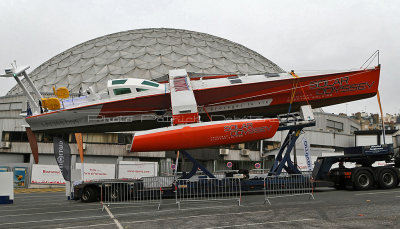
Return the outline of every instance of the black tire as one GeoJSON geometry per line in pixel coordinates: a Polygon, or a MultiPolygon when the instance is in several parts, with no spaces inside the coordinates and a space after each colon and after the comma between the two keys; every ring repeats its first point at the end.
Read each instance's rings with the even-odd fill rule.
{"type": "Polygon", "coordinates": [[[92,187],[86,187],[82,192],[81,198],[82,202],[88,203],[89,202],[93,202],[97,200],[97,196],[98,196],[95,189],[92,187]]]}
{"type": "Polygon", "coordinates": [[[396,173],[391,169],[384,169],[379,173],[378,180],[379,187],[382,189],[391,189],[396,187],[398,183],[398,178],[396,173]]]}
{"type": "Polygon", "coordinates": [[[357,172],[355,176],[354,177],[353,186],[355,190],[367,190],[371,188],[373,186],[374,182],[372,175],[367,171],[366,170],[362,170],[358,172],[357,172]]]}

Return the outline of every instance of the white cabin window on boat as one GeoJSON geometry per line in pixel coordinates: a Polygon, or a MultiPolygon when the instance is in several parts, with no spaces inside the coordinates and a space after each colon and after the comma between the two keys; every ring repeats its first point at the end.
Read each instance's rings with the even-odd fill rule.
{"type": "Polygon", "coordinates": [[[117,80],[112,80],[112,85],[118,85],[125,84],[127,80],[128,79],[119,79],[117,80]]]}
{"type": "Polygon", "coordinates": [[[145,80],[140,84],[154,87],[159,87],[159,84],[158,83],[145,80]]]}
{"type": "Polygon", "coordinates": [[[127,94],[131,93],[131,89],[129,88],[116,88],[118,89],[113,89],[114,95],[120,95],[127,94]]]}

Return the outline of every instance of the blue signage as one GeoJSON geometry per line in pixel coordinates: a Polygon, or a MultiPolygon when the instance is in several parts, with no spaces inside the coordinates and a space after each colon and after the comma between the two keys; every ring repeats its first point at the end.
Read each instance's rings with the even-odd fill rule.
{"type": "Polygon", "coordinates": [[[0,166],[0,172],[8,172],[9,171],[9,167],[5,166],[0,166]]]}

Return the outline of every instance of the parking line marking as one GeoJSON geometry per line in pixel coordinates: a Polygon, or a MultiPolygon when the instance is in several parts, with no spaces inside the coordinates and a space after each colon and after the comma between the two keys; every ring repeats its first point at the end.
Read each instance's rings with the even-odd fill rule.
{"type": "MultiPolygon", "coordinates": [[[[75,209],[77,206],[82,207],[82,206],[86,207],[86,205],[85,204],[81,205],[76,205],[66,206],[73,209],[70,211],[84,211],[97,210],[102,209],[98,207],[96,208],[85,208],[81,210],[80,209],[76,210],[75,209]]],[[[137,208],[141,207],[140,208],[148,206],[154,206],[154,204],[152,205],[145,205],[135,206],[131,206],[125,205],[127,206],[116,207],[110,208],[113,209],[118,209],[125,208],[123,209],[129,208],[127,209],[137,208]]],[[[19,209],[0,209],[0,212],[13,212],[17,211],[21,212],[23,210],[19,209]]],[[[36,208],[24,208],[23,211],[27,211],[34,210],[43,209],[43,207],[38,207],[36,208]]],[[[94,206],[94,204],[93,204],[87,203],[88,205],[88,207],[93,206],[94,206]]],[[[68,209],[65,207],[64,207],[63,209],[68,209]]],[[[37,214],[35,213],[32,213],[29,215],[33,214],[37,214]]],[[[98,203],[95,203],[96,206],[98,203]]],[[[2,217],[1,214],[0,217],[2,217]]],[[[60,205],[62,205],[61,203],[60,205]]],[[[68,210],[64,210],[66,211],[68,210]]]]}
{"type": "MultiPolygon", "coordinates": [[[[65,206],[65,203],[67,203],[67,199],[64,203],[44,203],[45,202],[43,201],[29,201],[30,206],[31,205],[40,206],[55,206],[53,207],[60,206],[65,206]],[[43,204],[37,204],[39,203],[43,203],[43,204]]],[[[68,205],[73,207],[84,206],[88,206],[95,205],[99,206],[99,203],[73,203],[73,205],[68,205]]],[[[8,209],[12,209],[15,208],[15,205],[11,206],[2,206],[2,208],[0,211],[8,209]]],[[[14,198],[14,204],[20,204],[19,200],[17,198],[17,202],[14,198]]],[[[68,201],[71,202],[73,201],[68,201]]]]}
{"type": "Polygon", "coordinates": [[[120,223],[114,216],[111,212],[106,205],[103,205],[110,217],[115,223],[119,229],[123,229],[122,225],[120,223]]]}
{"type": "MultiPolygon", "coordinates": [[[[196,210],[213,209],[219,209],[232,208],[232,206],[215,206],[213,207],[208,207],[186,208],[182,208],[178,211],[191,211],[196,210]]],[[[114,214],[117,216],[127,216],[132,215],[145,214],[149,214],[149,212],[132,212],[130,213],[126,213],[114,214]]],[[[178,210],[176,209],[169,209],[167,210],[162,210],[156,211],[160,213],[163,212],[175,212],[178,210]]]]}
{"type": "Polygon", "coordinates": [[[108,223],[106,224],[94,224],[90,225],[76,226],[67,227],[57,228],[54,229],[66,229],[81,228],[87,228],[91,227],[106,226],[112,225],[115,223],[108,223]]]}
{"type": "Polygon", "coordinates": [[[223,226],[219,227],[215,227],[207,228],[208,229],[227,228],[236,227],[253,226],[258,225],[272,224],[289,223],[293,222],[297,222],[312,221],[317,219],[308,218],[310,219],[305,218],[307,219],[288,220],[280,221],[265,222],[257,223],[246,224],[236,225],[223,226]]]}
{"type": "MultiPolygon", "coordinates": [[[[163,219],[156,219],[140,221],[122,222],[121,221],[122,224],[141,223],[156,221],[169,220],[177,219],[194,218],[210,216],[215,216],[239,214],[254,213],[261,213],[270,212],[273,210],[267,210],[265,211],[258,211],[244,212],[230,213],[222,214],[202,215],[198,215],[182,217],[177,217],[173,218],[171,217],[163,219]]],[[[110,224],[100,224],[86,225],[80,226],[62,227],[67,229],[80,228],[85,228],[90,227],[105,226],[112,225],[112,223],[108,223],[110,224]]],[[[173,209],[172,211],[177,211],[177,209],[173,209]]],[[[160,211],[158,212],[162,212],[164,211],[160,211]]],[[[146,212],[144,213],[148,213],[150,212],[146,212]]],[[[62,228],[58,228],[56,229],[60,229],[62,228]]]]}
{"type": "MultiPolygon", "coordinates": [[[[75,212],[90,211],[94,210],[98,211],[101,209],[99,208],[93,209],[93,208],[91,209],[79,209],[67,210],[57,211],[45,212],[27,213],[20,214],[8,215],[0,215],[0,219],[2,217],[14,217],[30,215],[38,215],[49,214],[66,213],[75,212]]],[[[21,209],[18,210],[21,211],[21,209]]]]}
{"type": "Polygon", "coordinates": [[[186,216],[178,217],[170,217],[157,219],[143,220],[132,221],[122,222],[124,224],[141,223],[152,222],[170,220],[178,220],[190,218],[200,218],[213,216],[217,216],[236,215],[247,214],[247,213],[251,214],[258,213],[263,213],[270,212],[273,210],[265,210],[261,211],[255,211],[243,212],[225,213],[217,214],[199,215],[186,216]]]}
{"type": "Polygon", "coordinates": [[[364,193],[360,193],[354,194],[358,196],[359,195],[368,195],[381,194],[385,194],[396,193],[400,192],[400,191],[388,191],[384,192],[386,191],[382,191],[380,192],[376,192],[364,193]]]}
{"type": "Polygon", "coordinates": [[[102,218],[108,215],[95,215],[93,216],[76,217],[66,218],[59,218],[53,219],[37,220],[25,221],[21,221],[6,223],[2,223],[1,226],[6,225],[12,225],[23,224],[32,223],[47,222],[60,221],[77,220],[89,219],[96,218],[102,218]]]}

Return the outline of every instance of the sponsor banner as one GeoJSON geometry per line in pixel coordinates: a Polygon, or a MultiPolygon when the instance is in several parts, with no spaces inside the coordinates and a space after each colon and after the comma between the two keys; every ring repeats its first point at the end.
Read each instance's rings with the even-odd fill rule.
{"type": "MultiPolygon", "coordinates": [[[[115,179],[115,164],[98,164],[84,163],[84,180],[85,182],[90,181],[104,179],[115,179]]],[[[82,164],[80,163],[76,163],[76,169],[80,169],[82,168],[82,164]]]]}
{"type": "Polygon", "coordinates": [[[26,172],[27,168],[25,167],[14,167],[14,187],[25,187],[26,185],[25,180],[26,176],[26,172]]]}
{"type": "Polygon", "coordinates": [[[156,162],[138,162],[130,164],[120,163],[119,166],[118,178],[123,179],[139,179],[143,177],[150,177],[157,176],[158,174],[158,163],[156,162]]]}
{"type": "MultiPolygon", "coordinates": [[[[310,171],[308,167],[308,165],[307,161],[305,157],[302,157],[298,156],[297,159],[297,166],[299,170],[304,171],[310,171]]],[[[315,156],[311,156],[312,165],[316,160],[318,158],[315,156]]]]}
{"type": "Polygon", "coordinates": [[[63,140],[63,139],[58,137],[54,137],[53,140],[54,152],[57,163],[63,176],[66,181],[71,181],[71,151],[68,143],[63,140]]]}
{"type": "Polygon", "coordinates": [[[302,140],[304,148],[305,156],[306,160],[307,168],[308,171],[312,171],[313,169],[313,161],[311,157],[310,147],[309,143],[306,138],[303,138],[302,140]]]}
{"type": "Polygon", "coordinates": [[[31,183],[34,184],[65,184],[65,181],[58,166],[59,165],[49,165],[33,164],[32,166],[31,183]]]}
{"type": "Polygon", "coordinates": [[[9,167],[5,166],[0,166],[0,172],[8,172],[9,171],[9,167]]]}

